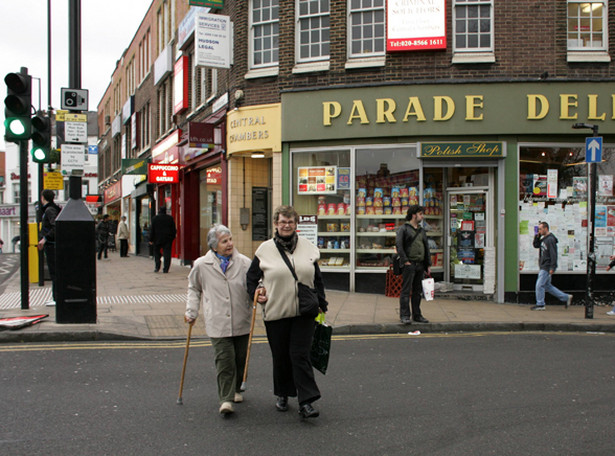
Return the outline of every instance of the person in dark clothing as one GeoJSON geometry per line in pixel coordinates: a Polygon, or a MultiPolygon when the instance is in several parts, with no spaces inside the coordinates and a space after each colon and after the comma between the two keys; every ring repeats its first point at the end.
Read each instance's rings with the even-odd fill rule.
{"type": "Polygon", "coordinates": [[[173,217],[166,213],[166,207],[161,207],[158,214],[152,219],[151,228],[149,235],[150,240],[149,242],[154,248],[155,272],[159,272],[161,264],[161,251],[164,258],[163,273],[168,273],[171,261],[171,254],[172,244],[176,236],[176,226],[173,217]]]}
{"type": "Polygon", "coordinates": [[[566,308],[570,305],[573,296],[563,292],[551,284],[551,279],[553,274],[557,268],[557,246],[558,240],[553,234],[549,232],[549,226],[547,222],[540,222],[538,228],[538,232],[535,236],[533,242],[534,247],[540,249],[539,254],[539,268],[540,268],[535,287],[536,297],[536,305],[531,308],[531,310],[545,311],[545,291],[553,295],[566,304],[566,308]]]}
{"type": "Polygon", "coordinates": [[[102,220],[98,224],[96,228],[96,234],[99,242],[97,256],[98,260],[102,260],[100,259],[104,251],[104,258],[108,258],[108,243],[109,235],[111,230],[111,226],[109,220],[109,215],[104,213],[102,220]]]}
{"type": "Polygon", "coordinates": [[[406,217],[406,222],[398,228],[396,239],[396,246],[402,268],[402,287],[400,295],[400,319],[403,324],[410,324],[412,320],[419,323],[428,323],[427,319],[423,317],[420,308],[422,289],[422,282],[425,272],[430,276],[431,257],[427,237],[425,232],[421,225],[424,217],[424,210],[422,206],[414,205],[409,207],[406,217]],[[410,300],[412,309],[410,314],[410,300]]]}
{"type": "Polygon", "coordinates": [[[56,291],[55,287],[56,279],[55,239],[55,221],[61,209],[58,205],[54,203],[55,195],[52,190],[46,189],[41,192],[42,213],[43,211],[40,235],[40,239],[38,245],[38,249],[43,250],[46,258],[49,273],[52,283],[52,294],[53,300],[47,304],[51,305],[55,304],[56,298],[56,291]]]}

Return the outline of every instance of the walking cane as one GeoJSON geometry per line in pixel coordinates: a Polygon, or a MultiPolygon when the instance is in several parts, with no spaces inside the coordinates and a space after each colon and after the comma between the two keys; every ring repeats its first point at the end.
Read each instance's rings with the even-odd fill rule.
{"type": "Polygon", "coordinates": [[[187,338],[184,357],[180,383],[179,394],[177,401],[177,405],[183,405],[182,394],[186,367],[188,355],[192,329],[195,322],[189,323],[189,328],[187,338]]]}
{"type": "Polygon", "coordinates": [[[242,391],[246,391],[246,385],[248,370],[251,348],[252,341],[255,323],[256,312],[257,306],[257,298],[261,293],[261,289],[257,289],[254,297],[252,311],[251,325],[250,330],[248,343],[248,347],[246,357],[246,361],[244,370],[243,379],[240,389],[242,391]]]}

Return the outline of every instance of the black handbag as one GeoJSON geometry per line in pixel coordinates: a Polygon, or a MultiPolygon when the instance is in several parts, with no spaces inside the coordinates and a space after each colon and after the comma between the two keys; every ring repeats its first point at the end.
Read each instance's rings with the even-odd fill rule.
{"type": "Polygon", "coordinates": [[[314,318],[319,314],[319,306],[318,291],[314,288],[312,288],[300,282],[299,281],[295,271],[290,262],[287,256],[280,245],[274,241],[274,242],[284,261],[290,270],[297,283],[298,289],[299,311],[300,315],[303,316],[314,318]]]}
{"type": "Polygon", "coordinates": [[[331,346],[332,327],[325,324],[325,318],[323,314],[316,319],[316,323],[310,355],[312,366],[323,374],[326,374],[329,362],[331,346]]]}

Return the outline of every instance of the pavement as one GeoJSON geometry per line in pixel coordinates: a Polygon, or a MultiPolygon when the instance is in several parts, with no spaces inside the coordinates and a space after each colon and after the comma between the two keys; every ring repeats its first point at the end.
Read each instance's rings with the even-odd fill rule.
{"type": "MultiPolygon", "coordinates": [[[[118,252],[109,252],[109,258],[97,261],[97,324],[59,324],[55,322],[55,307],[46,307],[45,302],[51,298],[50,282],[42,287],[33,282],[29,288],[29,309],[22,310],[20,272],[18,268],[0,287],[0,318],[45,314],[50,314],[38,324],[15,330],[0,330],[0,343],[109,340],[177,340],[186,338],[187,326],[183,320],[187,290],[189,267],[173,264],[168,274],[155,273],[153,259],[135,256],[121,258],[118,252]]],[[[487,300],[454,299],[437,295],[433,301],[423,301],[421,306],[423,314],[431,323],[405,325],[399,324],[398,299],[381,295],[326,290],[329,306],[326,322],[334,328],[334,334],[364,334],[422,332],[549,331],[589,332],[615,332],[615,318],[605,315],[611,306],[594,306],[594,319],[586,319],[584,306],[574,304],[567,309],[562,305],[548,305],[545,312],[530,311],[530,304],[500,304],[487,300]]],[[[207,338],[203,322],[200,317],[192,331],[192,338],[207,338]]],[[[258,336],[266,334],[259,310],[257,315],[254,334],[258,336]]]]}

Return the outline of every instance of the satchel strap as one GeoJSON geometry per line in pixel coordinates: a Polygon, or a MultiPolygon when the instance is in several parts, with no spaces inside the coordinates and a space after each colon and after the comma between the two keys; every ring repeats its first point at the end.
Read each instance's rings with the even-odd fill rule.
{"type": "Polygon", "coordinates": [[[274,242],[284,261],[290,270],[292,274],[296,281],[300,281],[299,280],[293,267],[292,266],[288,257],[279,243],[274,239],[274,242]]]}

